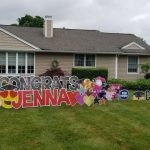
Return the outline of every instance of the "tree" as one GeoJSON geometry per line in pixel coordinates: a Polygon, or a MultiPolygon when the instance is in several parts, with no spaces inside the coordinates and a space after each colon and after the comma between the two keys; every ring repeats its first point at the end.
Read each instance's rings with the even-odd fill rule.
{"type": "Polygon", "coordinates": [[[45,19],[39,16],[36,16],[34,17],[30,15],[26,14],[25,16],[17,19],[18,23],[18,26],[35,27],[43,27],[44,20],[45,19]]]}
{"type": "Polygon", "coordinates": [[[143,64],[140,64],[141,72],[142,73],[144,73],[144,78],[149,79],[150,77],[150,72],[149,74],[150,68],[150,58],[149,58],[147,63],[143,64]]]}
{"type": "Polygon", "coordinates": [[[141,72],[145,74],[149,72],[150,68],[150,64],[148,63],[144,64],[139,65],[141,66],[141,72]]]}

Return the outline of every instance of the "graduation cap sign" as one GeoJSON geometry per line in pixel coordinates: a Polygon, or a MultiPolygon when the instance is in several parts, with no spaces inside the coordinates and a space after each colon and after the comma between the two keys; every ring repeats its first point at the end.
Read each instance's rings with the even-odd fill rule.
{"type": "Polygon", "coordinates": [[[7,84],[7,85],[1,87],[0,89],[7,90],[12,90],[17,89],[17,87],[11,84],[7,84]]]}

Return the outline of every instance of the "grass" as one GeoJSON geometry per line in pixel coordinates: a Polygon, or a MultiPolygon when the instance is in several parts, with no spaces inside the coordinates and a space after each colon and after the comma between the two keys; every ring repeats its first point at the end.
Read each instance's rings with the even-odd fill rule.
{"type": "Polygon", "coordinates": [[[133,101],[119,101],[109,102],[105,105],[101,106],[95,105],[91,107],[83,106],[67,107],[69,106],[55,107],[33,108],[15,110],[13,109],[9,110],[1,108],[0,111],[0,150],[146,150],[150,149],[150,102],[146,101],[133,101]]]}

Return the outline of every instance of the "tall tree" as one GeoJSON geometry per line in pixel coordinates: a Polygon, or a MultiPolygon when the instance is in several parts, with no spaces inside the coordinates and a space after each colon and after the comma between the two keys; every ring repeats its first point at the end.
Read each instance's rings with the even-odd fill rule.
{"type": "Polygon", "coordinates": [[[42,17],[38,16],[33,17],[33,16],[26,14],[25,16],[17,19],[18,21],[18,26],[22,26],[33,27],[43,27],[44,19],[42,17]]]}

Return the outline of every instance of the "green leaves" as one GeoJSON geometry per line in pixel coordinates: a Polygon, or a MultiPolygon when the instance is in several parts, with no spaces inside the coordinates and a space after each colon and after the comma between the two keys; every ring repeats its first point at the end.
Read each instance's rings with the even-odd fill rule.
{"type": "Polygon", "coordinates": [[[150,64],[148,63],[144,64],[139,65],[141,66],[141,72],[144,73],[148,73],[148,72],[150,69],[150,64]]]}
{"type": "Polygon", "coordinates": [[[137,88],[141,88],[141,90],[146,90],[150,89],[150,80],[148,79],[141,79],[134,81],[130,81],[118,79],[112,79],[107,82],[110,84],[117,84],[115,83],[120,84],[124,87],[123,88],[130,90],[137,90],[137,88]]]}
{"type": "Polygon", "coordinates": [[[89,68],[72,68],[72,75],[74,75],[78,77],[80,79],[82,79],[87,78],[93,80],[91,79],[95,78],[99,76],[104,77],[107,81],[108,75],[108,69],[103,69],[89,68]]]}
{"type": "Polygon", "coordinates": [[[42,17],[38,16],[36,16],[34,17],[27,14],[25,16],[17,19],[17,20],[19,24],[19,26],[34,27],[43,27],[44,19],[42,17]]]}

